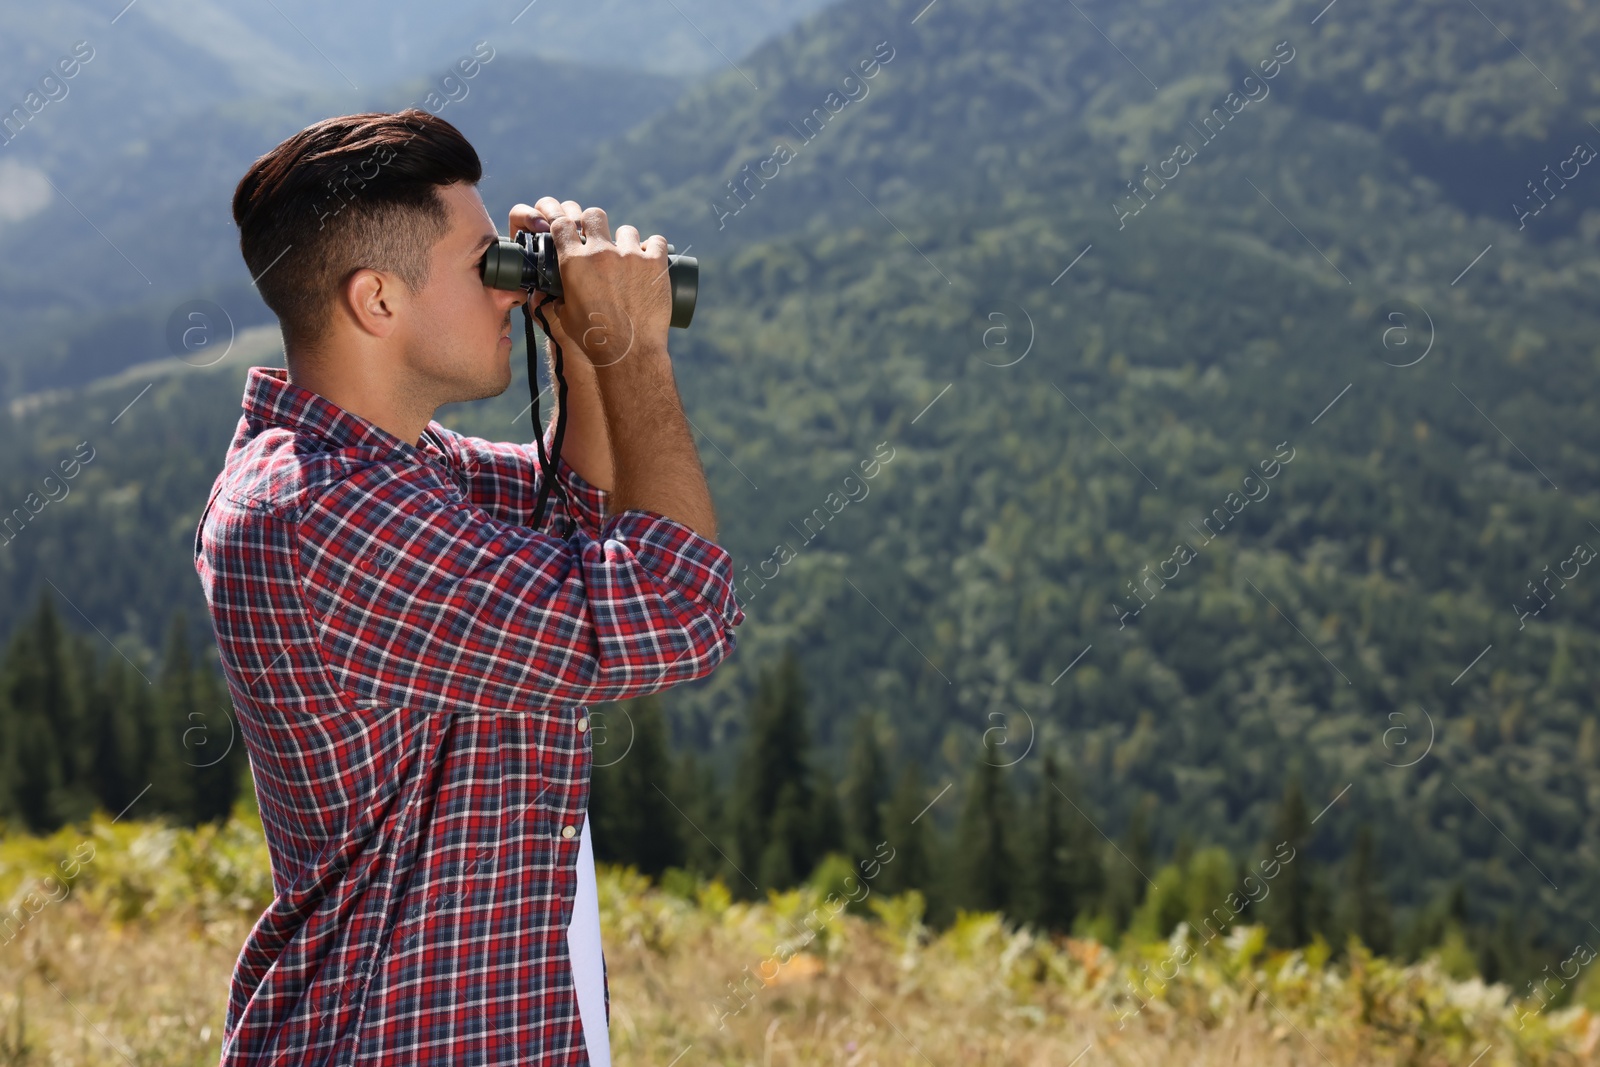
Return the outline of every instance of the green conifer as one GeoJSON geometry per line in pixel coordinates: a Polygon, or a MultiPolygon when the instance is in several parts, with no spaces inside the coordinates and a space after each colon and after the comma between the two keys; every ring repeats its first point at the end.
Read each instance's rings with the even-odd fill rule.
{"type": "Polygon", "coordinates": [[[887,769],[877,737],[875,716],[864,713],[856,719],[853,742],[842,789],[844,797],[844,842],[847,853],[855,860],[871,857],[880,843],[884,841],[883,807],[888,797],[889,785],[887,769]]]}
{"type": "Polygon", "coordinates": [[[1358,829],[1353,847],[1347,860],[1344,892],[1340,904],[1339,927],[1345,936],[1354,935],[1372,952],[1386,956],[1393,950],[1393,932],[1390,906],[1376,862],[1373,834],[1369,824],[1363,823],[1358,829]]]}
{"type": "Polygon", "coordinates": [[[884,808],[883,834],[893,852],[884,853],[892,858],[884,862],[872,884],[873,892],[897,895],[911,889],[918,889],[929,895],[933,879],[932,848],[929,840],[931,816],[925,812],[932,798],[925,795],[918,763],[913,760],[906,763],[884,808]]]}
{"type": "Polygon", "coordinates": [[[974,764],[956,837],[957,906],[972,910],[1013,912],[1017,894],[1017,863],[1015,857],[1015,813],[1001,752],[986,734],[983,749],[974,764]]]}
{"type": "Polygon", "coordinates": [[[685,833],[695,833],[669,799],[674,788],[665,717],[660,697],[654,694],[591,711],[591,720],[606,717],[606,744],[595,746],[595,763],[589,807],[596,858],[604,861],[632,865],[642,873],[657,879],[668,867],[685,865],[685,833]]]}
{"type": "Polygon", "coordinates": [[[194,668],[194,689],[196,709],[200,714],[180,736],[183,760],[189,769],[194,791],[194,818],[201,822],[221,821],[229,815],[237,798],[240,784],[240,764],[247,762],[247,752],[230,694],[220,673],[203,658],[194,668]]]}
{"type": "Polygon", "coordinates": [[[192,756],[188,755],[201,733],[212,732],[198,703],[186,623],[182,609],[176,609],[170,621],[162,667],[155,682],[155,698],[144,707],[149,717],[142,723],[143,776],[152,786],[141,803],[149,802],[143,814],[161,813],[179,824],[193,825],[195,808],[192,756]]]}
{"type": "Polygon", "coordinates": [[[1104,875],[1101,864],[1098,835],[1081,812],[1082,801],[1069,773],[1060,768],[1053,754],[1045,754],[1032,809],[1033,824],[1025,866],[1031,895],[1024,913],[1028,919],[1047,931],[1070,932],[1077,915],[1090,909],[1103,891],[1104,875]]]}
{"type": "Polygon", "coordinates": [[[87,696],[87,719],[92,740],[90,777],[101,806],[114,817],[133,802],[145,783],[135,781],[139,741],[137,723],[131,714],[127,695],[132,683],[143,687],[144,683],[120,655],[113,654],[95,674],[87,696]]]}
{"type": "Polygon", "coordinates": [[[680,812],[687,826],[682,838],[685,846],[683,867],[694,875],[706,878],[720,877],[731,890],[740,885],[747,885],[735,866],[732,856],[737,850],[726,825],[721,794],[713,769],[700,761],[692,750],[686,750],[674,766],[670,784],[663,783],[662,790],[668,798],[657,797],[664,804],[669,800],[675,814],[680,812]]]}
{"type": "Polygon", "coordinates": [[[810,738],[805,719],[805,695],[798,658],[792,647],[787,647],[775,670],[762,672],[749,718],[749,740],[736,776],[734,814],[739,867],[762,888],[789,888],[809,875],[826,848],[814,824],[820,809],[809,763],[810,738]]]}
{"type": "Polygon", "coordinates": [[[50,832],[71,820],[86,816],[95,803],[87,784],[87,759],[79,759],[86,736],[77,686],[70,677],[65,655],[67,642],[49,594],[41,593],[34,613],[13,634],[0,669],[0,679],[13,720],[12,738],[15,745],[13,803],[23,822],[34,832],[50,832]]]}
{"type": "Polygon", "coordinates": [[[1285,864],[1270,888],[1270,894],[1261,901],[1259,912],[1268,929],[1270,942],[1276,946],[1292,948],[1306,945],[1324,928],[1321,895],[1314,866],[1306,850],[1313,832],[1298,776],[1293,774],[1287,782],[1275,821],[1272,839],[1265,848],[1268,854],[1284,843],[1293,850],[1293,860],[1285,864]]]}
{"type": "Polygon", "coordinates": [[[1104,889],[1099,910],[1091,930],[1097,936],[1112,940],[1118,938],[1129,926],[1152,886],[1153,862],[1153,844],[1149,824],[1155,798],[1146,792],[1135,805],[1121,846],[1106,841],[1101,850],[1104,873],[1104,889]]]}

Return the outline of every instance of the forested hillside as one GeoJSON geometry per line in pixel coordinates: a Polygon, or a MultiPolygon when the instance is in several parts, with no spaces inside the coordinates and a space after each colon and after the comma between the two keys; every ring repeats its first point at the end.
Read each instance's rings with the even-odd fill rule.
{"type": "MultiPolygon", "coordinates": [[[[684,129],[656,123],[604,147],[565,182],[654,226],[691,227],[702,256],[731,262],[684,346],[708,409],[698,420],[736,554],[755,567],[785,543],[797,557],[752,599],[751,658],[794,636],[813,657],[821,735],[837,749],[861,709],[890,711],[894,746],[958,766],[987,729],[1070,752],[1115,827],[1152,796],[1163,849],[1182,836],[1239,843],[1263,834],[1285,777],[1298,768],[1319,821],[1315,848],[1344,854],[1362,820],[1377,826],[1377,867],[1396,899],[1418,904],[1462,871],[1476,907],[1516,904],[1575,934],[1595,885],[1594,596],[1573,546],[1595,542],[1596,197],[1567,164],[1542,216],[1521,220],[1508,206],[1595,134],[1591,11],[1385,4],[1357,13],[1158,4],[1086,6],[1095,23],[1045,4],[938,6],[910,27],[922,4],[835,10],[826,45],[790,36],[751,56],[750,66],[782,84],[758,99],[729,77],[684,99],[677,112],[697,140],[727,146],[718,178],[766,177],[734,192],[698,177],[701,161],[679,153],[649,172],[627,162],[686,140],[684,129]],[[809,546],[797,526],[880,440],[897,449],[882,478],[809,546]],[[883,41],[895,58],[810,142],[799,124],[883,41]],[[1460,163],[1475,153],[1521,159],[1524,181],[1460,163]]],[[[714,692],[694,708],[708,741],[725,727],[714,692]]]]}
{"type": "MultiPolygon", "coordinates": [[[[700,257],[701,309],[673,350],[748,616],[733,663],[665,700],[675,748],[698,751],[731,789],[758,669],[798,647],[821,764],[841,774],[859,719],[872,715],[880,748],[921,766],[926,803],[1000,742],[1005,781],[1032,796],[1048,754],[1070,769],[1103,840],[1139,837],[1161,863],[1212,843],[1243,857],[1272,835],[1292,780],[1304,799],[1307,857],[1321,864],[1361,862],[1404,914],[1450,899],[1459,879],[1466,918],[1558,961],[1587,927],[1600,881],[1597,588],[1587,566],[1600,539],[1595,381],[1600,364],[1600,185],[1587,164],[1600,140],[1600,86],[1590,74],[1600,15],[1580,5],[1414,3],[1220,5],[893,0],[835,7],[739,59],[740,69],[701,82],[632,131],[493,191],[492,212],[546,191],[594,203],[700,257]]],[[[245,361],[274,361],[260,344],[242,345],[221,364],[55,398],[8,424],[4,501],[17,503],[83,439],[100,449],[73,488],[0,553],[0,585],[15,620],[47,576],[112,640],[155,647],[173,606],[204,612],[186,550],[234,420],[245,361]]],[[[498,399],[440,415],[458,430],[528,440],[524,382],[498,399]]],[[[526,129],[510,125],[476,139],[490,174],[527,149],[526,129]]],[[[953,831],[960,806],[947,797],[928,817],[953,831]]]]}

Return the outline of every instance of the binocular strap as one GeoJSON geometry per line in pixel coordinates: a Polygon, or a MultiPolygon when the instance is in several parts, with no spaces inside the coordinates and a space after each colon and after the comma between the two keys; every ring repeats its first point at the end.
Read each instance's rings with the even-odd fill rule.
{"type": "Polygon", "coordinates": [[[528,301],[523,305],[528,373],[532,405],[532,421],[542,472],[540,489],[536,500],[531,526],[536,529],[542,525],[546,500],[553,484],[570,517],[571,505],[558,471],[567,415],[567,384],[565,380],[561,347],[554,338],[541,305],[529,311],[535,294],[530,292],[528,301]],[[537,348],[533,324],[535,316],[545,333],[554,352],[553,371],[556,386],[557,418],[549,456],[545,452],[539,400],[540,391],[537,384],[536,361],[537,348]]]}

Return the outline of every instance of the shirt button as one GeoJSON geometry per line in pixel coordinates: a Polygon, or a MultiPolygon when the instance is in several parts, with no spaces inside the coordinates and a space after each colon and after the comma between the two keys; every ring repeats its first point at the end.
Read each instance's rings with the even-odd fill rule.
{"type": "Polygon", "coordinates": [[[576,724],[578,732],[583,732],[587,730],[589,726],[588,716],[584,716],[579,719],[576,724]]]}
{"type": "Polygon", "coordinates": [[[562,828],[561,833],[561,837],[569,839],[575,835],[576,831],[574,826],[569,824],[562,828]]]}

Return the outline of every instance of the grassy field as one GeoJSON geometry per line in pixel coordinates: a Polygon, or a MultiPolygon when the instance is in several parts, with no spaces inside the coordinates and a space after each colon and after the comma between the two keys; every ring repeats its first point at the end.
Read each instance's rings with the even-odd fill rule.
{"type": "MultiPolygon", "coordinates": [[[[1474,979],[1454,980],[1438,958],[1403,967],[1354,949],[1347,964],[1330,965],[1323,947],[1287,953],[1266,951],[1260,929],[1242,926],[1203,945],[1182,926],[1168,941],[1110,949],[1092,940],[1038,938],[989,914],[969,914],[935,937],[921,925],[921,898],[867,895],[853,909],[818,886],[773,895],[760,904],[733,903],[722,885],[675,880],[658,889],[629,869],[601,868],[602,921],[613,994],[611,1037],[617,1064],[1077,1065],[1116,1064],[1433,1064],[1463,1066],[1600,1063],[1600,1017],[1582,1002],[1558,1010],[1474,979]]],[[[46,838],[6,837],[0,849],[0,1064],[216,1064],[228,977],[244,935],[271,889],[259,824],[243,810],[225,826],[188,831],[98,818],[46,838]]]]}

